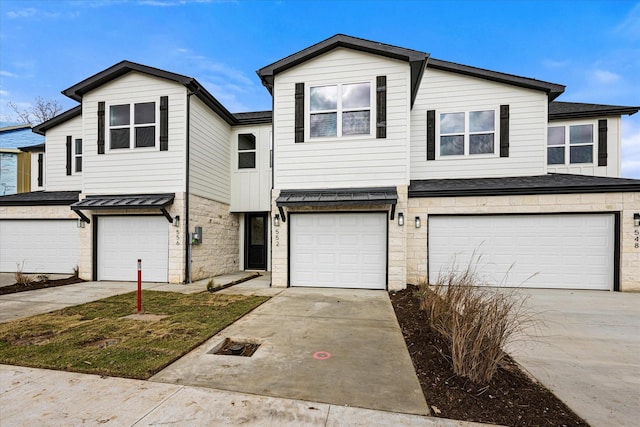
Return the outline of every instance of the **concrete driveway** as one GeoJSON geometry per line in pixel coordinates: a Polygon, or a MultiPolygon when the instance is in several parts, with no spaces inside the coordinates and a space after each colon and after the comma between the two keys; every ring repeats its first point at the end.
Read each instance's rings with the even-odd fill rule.
{"type": "MultiPolygon", "coordinates": [[[[281,398],[312,401],[344,406],[426,415],[429,411],[388,296],[386,291],[307,288],[289,288],[283,290],[261,306],[224,330],[204,344],[151,378],[152,381],[203,387],[281,398]],[[256,342],[262,344],[252,357],[216,355],[209,353],[226,338],[236,341],[256,342]]],[[[241,289],[234,287],[222,292],[237,293],[241,289]]]]}
{"type": "Polygon", "coordinates": [[[523,340],[512,345],[509,352],[521,365],[592,426],[637,426],[640,419],[640,294],[596,291],[543,290],[521,290],[529,296],[529,305],[544,321],[536,329],[528,329],[534,341],[525,344],[523,340]]]}

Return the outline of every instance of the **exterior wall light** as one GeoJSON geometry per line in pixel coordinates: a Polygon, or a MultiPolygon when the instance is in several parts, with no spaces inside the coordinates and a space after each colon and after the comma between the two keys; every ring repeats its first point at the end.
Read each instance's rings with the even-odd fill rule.
{"type": "Polygon", "coordinates": [[[415,228],[421,228],[421,220],[419,216],[416,216],[415,219],[415,228]]]}
{"type": "Polygon", "coordinates": [[[85,221],[83,219],[79,218],[77,221],[77,228],[85,228],[85,221]]]}
{"type": "Polygon", "coordinates": [[[398,224],[399,226],[403,226],[404,224],[404,214],[402,213],[398,213],[398,224]]]}
{"type": "Polygon", "coordinates": [[[276,227],[279,227],[280,223],[280,216],[279,214],[275,214],[273,221],[273,225],[276,227]]]}
{"type": "Polygon", "coordinates": [[[636,227],[640,227],[640,213],[634,213],[634,226],[636,227]]]}
{"type": "Polygon", "coordinates": [[[175,227],[179,227],[180,225],[180,216],[178,215],[176,215],[173,220],[173,226],[175,227]]]}

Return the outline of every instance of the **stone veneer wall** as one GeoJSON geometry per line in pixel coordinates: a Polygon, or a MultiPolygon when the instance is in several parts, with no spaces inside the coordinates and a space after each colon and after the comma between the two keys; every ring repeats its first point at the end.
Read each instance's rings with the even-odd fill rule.
{"type": "Polygon", "coordinates": [[[229,205],[204,198],[191,194],[189,201],[189,231],[193,232],[196,226],[202,227],[203,243],[199,245],[192,245],[192,252],[191,279],[194,281],[222,274],[232,273],[239,270],[239,215],[229,212],[229,205]]]}
{"type": "MultiPolygon", "coordinates": [[[[407,217],[407,186],[397,186],[398,202],[396,208],[396,216],[394,221],[389,221],[388,230],[388,290],[398,290],[406,287],[406,236],[407,224],[398,227],[397,216],[400,211],[407,217]]],[[[272,259],[272,287],[288,287],[288,229],[289,221],[284,222],[280,219],[280,226],[273,227],[271,235],[272,259]]],[[[291,209],[285,208],[286,216],[291,212],[309,212],[338,211],[342,212],[357,211],[389,211],[389,205],[370,205],[342,207],[338,206],[326,207],[296,207],[291,209]]],[[[273,189],[272,194],[272,205],[271,220],[273,224],[273,217],[279,212],[275,202],[281,190],[273,189]]]]}
{"type": "Polygon", "coordinates": [[[620,291],[640,291],[640,248],[635,246],[635,233],[640,227],[633,227],[633,213],[640,213],[640,193],[595,193],[593,194],[531,195],[515,196],[478,196],[423,198],[410,198],[408,202],[407,241],[407,276],[409,283],[415,283],[421,279],[426,278],[428,257],[427,242],[428,214],[527,213],[613,212],[621,212],[620,237],[620,291]],[[417,230],[414,225],[416,216],[421,217],[422,227],[417,230]]]}

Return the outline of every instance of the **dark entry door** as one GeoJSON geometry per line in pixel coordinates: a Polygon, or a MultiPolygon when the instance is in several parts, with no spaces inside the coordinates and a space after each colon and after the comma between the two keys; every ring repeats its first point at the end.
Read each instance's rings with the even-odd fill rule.
{"type": "Polygon", "coordinates": [[[267,213],[247,213],[245,217],[245,269],[251,269],[266,270],[267,264],[267,213]]]}

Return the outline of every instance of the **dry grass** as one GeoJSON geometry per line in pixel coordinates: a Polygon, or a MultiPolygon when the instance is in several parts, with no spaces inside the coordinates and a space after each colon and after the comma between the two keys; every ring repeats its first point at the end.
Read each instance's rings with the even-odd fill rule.
{"type": "Polygon", "coordinates": [[[25,285],[31,282],[32,280],[31,276],[23,272],[24,266],[24,262],[21,264],[17,263],[16,266],[16,271],[14,276],[17,284],[21,285],[25,285]]]}
{"type": "Polygon", "coordinates": [[[451,345],[453,371],[458,375],[466,377],[478,384],[485,384],[489,382],[505,357],[504,348],[513,340],[522,336],[524,327],[536,322],[533,316],[527,312],[525,305],[527,297],[518,294],[513,290],[497,289],[488,286],[497,284],[486,283],[477,272],[479,257],[474,257],[464,270],[459,271],[455,263],[447,272],[441,272],[434,285],[428,285],[425,281],[419,285],[419,295],[421,299],[421,309],[425,310],[429,317],[430,327],[445,337],[451,345]]]}

